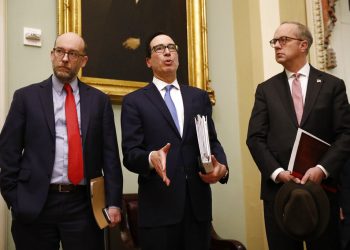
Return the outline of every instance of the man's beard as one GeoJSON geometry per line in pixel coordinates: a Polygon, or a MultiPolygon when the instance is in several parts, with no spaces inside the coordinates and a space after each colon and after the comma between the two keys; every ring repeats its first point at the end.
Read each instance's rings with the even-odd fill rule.
{"type": "Polygon", "coordinates": [[[71,71],[67,72],[64,72],[54,69],[54,73],[57,78],[63,83],[68,83],[72,81],[76,76],[76,74],[75,73],[71,71]]]}

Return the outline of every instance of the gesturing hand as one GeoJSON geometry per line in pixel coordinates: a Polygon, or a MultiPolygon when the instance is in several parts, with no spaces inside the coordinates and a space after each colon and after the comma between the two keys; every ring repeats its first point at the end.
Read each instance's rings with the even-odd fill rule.
{"type": "Polygon", "coordinates": [[[166,172],[166,161],[167,153],[169,152],[171,145],[172,144],[168,143],[166,145],[157,151],[153,151],[150,156],[150,160],[153,166],[157,173],[162,179],[164,183],[168,186],[170,185],[170,179],[167,177],[166,172]]]}

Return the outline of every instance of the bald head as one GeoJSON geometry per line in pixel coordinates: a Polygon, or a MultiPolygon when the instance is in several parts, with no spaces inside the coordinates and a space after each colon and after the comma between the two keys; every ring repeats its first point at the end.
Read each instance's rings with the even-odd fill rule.
{"type": "Polygon", "coordinates": [[[68,33],[64,33],[58,36],[55,41],[54,47],[56,47],[57,43],[63,40],[65,44],[66,43],[71,43],[73,47],[74,46],[79,47],[79,51],[84,52],[82,53],[87,54],[87,45],[85,41],[81,36],[76,33],[72,32],[66,32],[68,33]]]}

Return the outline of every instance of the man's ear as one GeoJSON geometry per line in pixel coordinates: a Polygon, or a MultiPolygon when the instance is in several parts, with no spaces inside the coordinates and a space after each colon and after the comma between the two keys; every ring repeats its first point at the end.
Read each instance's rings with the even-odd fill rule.
{"type": "Polygon", "coordinates": [[[82,63],[81,68],[85,67],[88,61],[88,56],[83,56],[82,61],[82,63]]]}
{"type": "Polygon", "coordinates": [[[54,54],[53,49],[50,53],[50,58],[52,63],[54,60],[54,54]]]}
{"type": "Polygon", "coordinates": [[[306,52],[308,49],[308,42],[306,40],[302,40],[304,41],[301,41],[300,46],[302,50],[302,52],[306,52]]]}
{"type": "Polygon", "coordinates": [[[146,57],[146,64],[148,68],[152,68],[151,67],[150,59],[152,58],[146,57]]]}

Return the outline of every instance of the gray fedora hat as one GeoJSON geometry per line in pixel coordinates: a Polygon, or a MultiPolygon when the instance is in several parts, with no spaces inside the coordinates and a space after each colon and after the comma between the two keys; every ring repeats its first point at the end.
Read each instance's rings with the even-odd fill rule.
{"type": "Polygon", "coordinates": [[[321,186],[309,181],[303,185],[302,184],[298,184],[292,181],[289,181],[282,186],[275,197],[274,210],[277,223],[284,232],[291,237],[297,240],[310,240],[319,237],[324,231],[327,226],[329,221],[330,207],[328,198],[321,186]]]}

